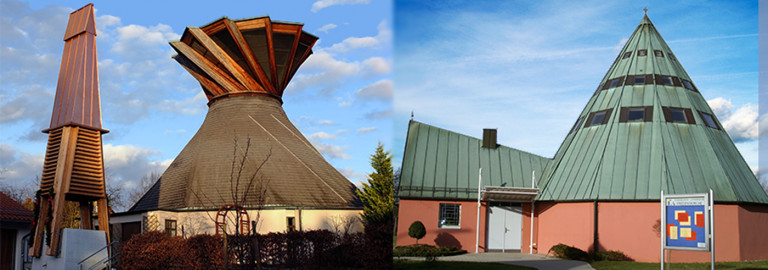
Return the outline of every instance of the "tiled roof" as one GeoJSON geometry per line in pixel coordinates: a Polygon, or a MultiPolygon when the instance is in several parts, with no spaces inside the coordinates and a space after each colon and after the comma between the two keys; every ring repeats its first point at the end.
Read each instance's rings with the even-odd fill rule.
{"type": "Polygon", "coordinates": [[[27,221],[32,222],[34,214],[32,211],[26,209],[20,204],[4,193],[0,191],[0,220],[5,221],[27,221]]]}

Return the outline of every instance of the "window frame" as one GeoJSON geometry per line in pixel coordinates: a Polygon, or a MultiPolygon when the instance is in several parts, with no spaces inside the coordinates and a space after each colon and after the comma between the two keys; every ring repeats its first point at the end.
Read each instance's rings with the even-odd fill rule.
{"type": "Polygon", "coordinates": [[[439,203],[438,224],[438,229],[461,229],[461,204],[455,203],[439,203]],[[454,219],[453,217],[444,217],[444,215],[448,215],[447,211],[449,207],[455,207],[456,218],[455,218],[456,224],[445,224],[443,221],[449,218],[454,219]]]}
{"type": "Polygon", "coordinates": [[[177,231],[178,225],[177,220],[169,219],[165,219],[165,231],[168,236],[174,237],[178,235],[177,231]]]}
{"type": "Polygon", "coordinates": [[[588,118],[584,125],[585,129],[587,127],[602,125],[607,123],[611,115],[613,109],[612,108],[610,109],[595,111],[590,113],[588,118]],[[604,117],[603,118],[600,123],[593,124],[592,122],[593,122],[597,114],[601,114],[599,113],[605,113],[604,117]]]}
{"type": "Polygon", "coordinates": [[[296,231],[296,226],[295,217],[289,216],[287,216],[286,219],[286,232],[289,232],[296,231]]]}
{"type": "Polygon", "coordinates": [[[692,110],[687,108],[673,107],[663,107],[664,114],[666,122],[675,123],[696,124],[695,120],[693,116],[692,110]],[[672,110],[680,110],[682,111],[686,121],[682,122],[683,121],[675,121],[675,120],[672,115],[672,110]]]}
{"type": "Polygon", "coordinates": [[[720,126],[717,122],[713,114],[706,113],[701,111],[698,111],[702,120],[703,121],[705,126],[716,129],[721,130],[720,126]],[[710,122],[709,120],[711,120],[711,124],[710,122]]]}
{"type": "Polygon", "coordinates": [[[620,113],[620,117],[619,122],[625,123],[627,122],[631,123],[638,122],[651,122],[653,119],[653,106],[637,106],[633,107],[622,107],[620,113]],[[642,109],[643,111],[643,118],[640,120],[636,120],[630,121],[629,118],[629,114],[631,110],[636,110],[638,109],[642,109]]]}
{"type": "Polygon", "coordinates": [[[632,53],[633,52],[627,52],[623,55],[622,59],[626,59],[631,57],[632,53]]]}
{"type": "Polygon", "coordinates": [[[647,49],[641,49],[643,50],[638,50],[637,53],[638,56],[647,56],[647,49]]]}
{"type": "Polygon", "coordinates": [[[663,57],[664,55],[663,51],[659,50],[654,50],[654,55],[657,57],[663,57]]]}

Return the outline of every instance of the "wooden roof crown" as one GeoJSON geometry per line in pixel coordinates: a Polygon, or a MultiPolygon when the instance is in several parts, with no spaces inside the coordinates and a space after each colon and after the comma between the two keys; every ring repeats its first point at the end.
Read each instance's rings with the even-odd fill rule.
{"type": "Polygon", "coordinates": [[[170,43],[179,55],[173,57],[193,76],[199,81],[208,99],[212,101],[217,98],[235,94],[250,94],[267,95],[281,100],[284,89],[299,67],[312,53],[311,49],[318,38],[302,30],[303,24],[273,21],[268,16],[248,19],[234,20],[224,17],[200,28],[194,27],[187,27],[182,36],[181,40],[170,43]]]}

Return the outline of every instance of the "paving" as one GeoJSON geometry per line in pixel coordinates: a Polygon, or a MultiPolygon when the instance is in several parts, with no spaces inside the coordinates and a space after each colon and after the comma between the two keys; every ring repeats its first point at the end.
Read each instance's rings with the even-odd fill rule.
{"type": "MultiPolygon", "coordinates": [[[[544,255],[536,254],[512,253],[505,253],[489,252],[487,253],[469,253],[455,256],[437,257],[436,260],[443,261],[487,262],[491,262],[531,267],[539,269],[568,270],[595,270],[587,263],[582,261],[566,260],[544,255]]],[[[424,257],[402,257],[399,259],[418,260],[424,260],[424,257]]]]}

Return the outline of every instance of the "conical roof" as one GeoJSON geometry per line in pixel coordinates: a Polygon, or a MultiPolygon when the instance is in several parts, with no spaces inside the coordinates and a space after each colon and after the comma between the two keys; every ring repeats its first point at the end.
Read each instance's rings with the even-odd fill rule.
{"type": "Polygon", "coordinates": [[[768,198],[747,164],[695,85],[646,14],[608,71],[545,171],[539,200],[659,200],[661,190],[668,194],[704,193],[714,189],[714,200],[721,202],[739,202],[768,203],[768,198]]]}
{"type": "Polygon", "coordinates": [[[318,38],[302,31],[302,24],[271,21],[268,16],[234,21],[225,17],[200,28],[188,27],[180,41],[170,43],[179,54],[174,58],[198,80],[209,100],[209,111],[201,127],[156,183],[129,211],[139,211],[159,209],[217,209],[226,204],[236,204],[246,207],[273,206],[335,208],[361,207],[360,202],[355,193],[356,187],[325,160],[322,156],[289,120],[283,110],[281,97],[286,86],[298,68],[312,52],[311,47],[318,38]]]}

